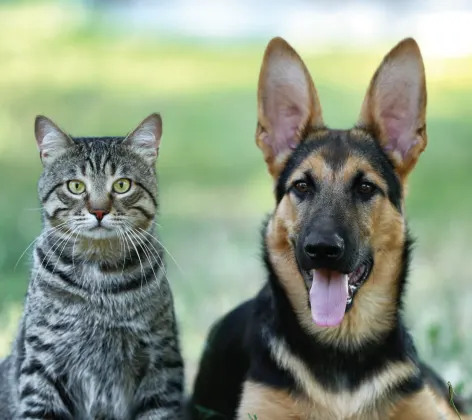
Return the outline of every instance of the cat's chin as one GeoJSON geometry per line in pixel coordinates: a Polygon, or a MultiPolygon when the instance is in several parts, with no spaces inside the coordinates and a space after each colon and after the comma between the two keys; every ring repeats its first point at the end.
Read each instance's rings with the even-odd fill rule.
{"type": "Polygon", "coordinates": [[[96,240],[116,238],[118,237],[118,233],[115,229],[111,229],[103,227],[97,227],[88,230],[84,230],[79,234],[83,237],[89,239],[96,240]]]}

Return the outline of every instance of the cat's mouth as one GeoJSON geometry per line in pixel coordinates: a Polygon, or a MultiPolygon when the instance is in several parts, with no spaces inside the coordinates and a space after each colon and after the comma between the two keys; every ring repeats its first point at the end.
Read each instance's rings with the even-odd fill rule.
{"type": "Polygon", "coordinates": [[[90,229],[89,230],[89,231],[106,230],[113,230],[107,227],[102,225],[103,224],[99,224],[95,226],[90,229]]]}
{"type": "Polygon", "coordinates": [[[106,239],[113,238],[118,236],[118,231],[114,228],[105,226],[102,224],[97,224],[97,225],[82,230],[81,235],[87,238],[100,240],[101,239],[106,239]]]}

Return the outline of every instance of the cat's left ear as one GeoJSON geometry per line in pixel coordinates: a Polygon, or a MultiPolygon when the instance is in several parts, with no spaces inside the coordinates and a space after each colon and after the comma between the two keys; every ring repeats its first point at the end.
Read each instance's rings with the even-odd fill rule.
{"type": "Polygon", "coordinates": [[[74,145],[73,140],[53,122],[48,118],[39,114],[35,120],[35,135],[37,144],[40,154],[40,158],[44,165],[47,165],[68,149],[74,145]]]}
{"type": "Polygon", "coordinates": [[[158,153],[162,132],[162,120],[159,114],[153,113],[143,120],[125,139],[123,143],[132,148],[136,153],[140,155],[150,163],[155,163],[158,153]]]}

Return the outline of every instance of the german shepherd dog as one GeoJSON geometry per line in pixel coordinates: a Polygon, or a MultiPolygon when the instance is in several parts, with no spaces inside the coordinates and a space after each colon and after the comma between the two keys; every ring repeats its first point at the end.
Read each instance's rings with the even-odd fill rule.
{"type": "Polygon", "coordinates": [[[224,317],[212,328],[195,382],[194,393],[189,402],[190,419],[322,420],[420,420],[459,419],[448,401],[446,384],[430,368],[421,363],[402,317],[402,303],[410,260],[412,243],[406,224],[404,202],[407,178],[427,144],[425,71],[419,47],[412,38],[405,39],[389,52],[372,78],[356,126],[349,130],[333,130],[325,126],[315,85],[303,61],[290,45],[281,38],[273,38],[265,51],[258,87],[258,120],[256,139],[275,184],[276,207],[263,228],[263,255],[268,277],[267,283],[255,298],[242,304],[224,317]]]}

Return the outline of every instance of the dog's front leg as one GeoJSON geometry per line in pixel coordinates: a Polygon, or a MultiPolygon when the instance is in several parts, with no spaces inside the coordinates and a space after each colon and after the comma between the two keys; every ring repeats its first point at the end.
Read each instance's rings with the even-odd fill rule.
{"type": "Polygon", "coordinates": [[[423,389],[411,396],[399,402],[394,409],[393,413],[390,417],[390,420],[450,420],[452,418],[442,411],[438,402],[431,391],[427,388],[423,388],[423,389]]]}
{"type": "Polygon", "coordinates": [[[243,387],[243,391],[240,405],[238,409],[237,420],[305,420],[305,418],[301,413],[301,408],[288,392],[280,390],[274,389],[266,385],[250,381],[246,381],[243,387]]]}

